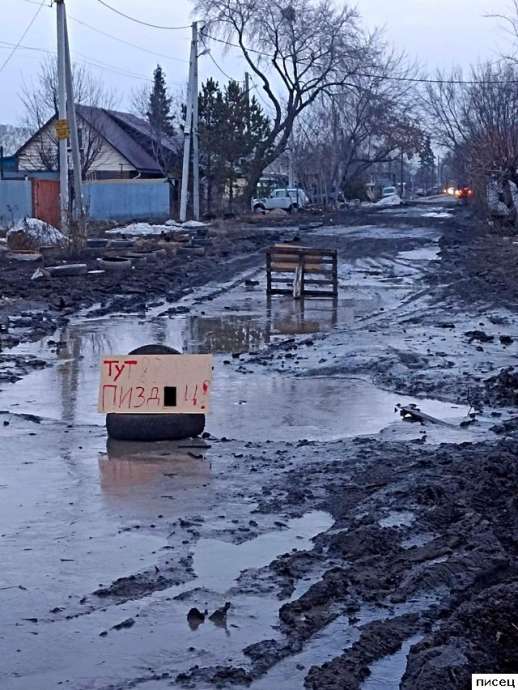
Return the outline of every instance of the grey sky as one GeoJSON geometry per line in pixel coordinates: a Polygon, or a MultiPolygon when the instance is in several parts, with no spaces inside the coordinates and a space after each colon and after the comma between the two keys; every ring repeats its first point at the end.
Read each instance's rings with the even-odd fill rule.
{"type": "MultiPolygon", "coordinates": [[[[467,65],[487,58],[491,59],[510,42],[499,23],[483,16],[488,13],[504,13],[509,8],[510,0],[358,0],[357,5],[367,27],[384,26],[389,40],[429,69],[457,64],[467,65]]],[[[133,90],[144,84],[158,61],[164,66],[171,89],[181,89],[186,79],[190,31],[161,31],[140,26],[115,15],[95,0],[67,0],[73,59],[89,62],[92,69],[109,87],[117,90],[120,108],[127,106],[133,90]],[[168,57],[160,57],[135,49],[93,31],[74,19],[147,49],[168,57]]],[[[20,48],[0,75],[2,94],[0,105],[0,122],[18,124],[24,112],[18,99],[23,83],[31,84],[46,53],[20,48]]],[[[190,23],[192,3],[186,0],[109,0],[110,4],[134,16],[159,24],[184,25],[190,23]]],[[[40,0],[0,0],[1,22],[0,41],[15,44],[39,7],[40,0]]],[[[55,48],[55,11],[45,6],[21,45],[52,52],[55,48]]],[[[212,53],[224,71],[236,78],[241,78],[244,68],[235,51],[223,55],[216,49],[212,53]]],[[[211,74],[224,80],[209,56],[200,60],[201,78],[211,74]]],[[[0,66],[11,49],[0,42],[0,66]]]]}

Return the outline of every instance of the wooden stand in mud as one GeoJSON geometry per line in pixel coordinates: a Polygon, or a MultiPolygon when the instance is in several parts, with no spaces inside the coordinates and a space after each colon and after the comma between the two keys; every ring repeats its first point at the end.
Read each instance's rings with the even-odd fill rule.
{"type": "Polygon", "coordinates": [[[266,250],[267,295],[291,295],[296,299],[307,297],[338,297],[337,250],[322,250],[295,245],[283,244],[277,244],[266,250]]]}

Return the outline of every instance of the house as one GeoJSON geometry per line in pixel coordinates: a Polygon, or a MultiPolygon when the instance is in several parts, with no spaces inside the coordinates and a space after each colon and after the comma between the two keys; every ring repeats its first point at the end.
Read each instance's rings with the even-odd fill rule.
{"type": "MultiPolygon", "coordinates": [[[[89,180],[160,178],[178,179],[182,152],[182,136],[172,137],[157,133],[148,121],[129,113],[89,106],[77,105],[76,109],[83,178],[89,180]]],[[[15,152],[19,173],[25,173],[29,176],[35,172],[58,171],[58,141],[55,129],[57,116],[53,116],[15,152]]]]}

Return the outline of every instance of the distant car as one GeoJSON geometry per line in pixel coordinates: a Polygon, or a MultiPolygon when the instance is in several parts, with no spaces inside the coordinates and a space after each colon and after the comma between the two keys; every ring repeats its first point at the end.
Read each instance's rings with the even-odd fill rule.
{"type": "Polygon", "coordinates": [[[274,189],[269,197],[254,198],[251,202],[251,207],[254,212],[264,212],[268,210],[281,209],[290,212],[297,209],[303,208],[309,203],[309,199],[303,189],[297,188],[274,189]]]}
{"type": "Polygon", "coordinates": [[[456,190],[455,195],[459,200],[459,201],[466,202],[473,197],[473,190],[469,187],[465,186],[456,190]]]}
{"type": "Polygon", "coordinates": [[[398,189],[394,186],[387,186],[382,188],[382,198],[390,197],[391,196],[398,195],[398,189]]]}

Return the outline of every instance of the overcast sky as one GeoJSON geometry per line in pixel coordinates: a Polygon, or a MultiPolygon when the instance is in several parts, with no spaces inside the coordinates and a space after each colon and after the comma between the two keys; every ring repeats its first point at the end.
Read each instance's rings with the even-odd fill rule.
{"type": "MultiPolygon", "coordinates": [[[[388,39],[398,48],[404,50],[429,70],[459,64],[465,66],[483,59],[493,59],[504,46],[509,47],[509,40],[498,21],[484,17],[489,13],[505,13],[509,8],[510,0],[358,0],[357,6],[368,28],[384,27],[388,39]]],[[[163,64],[171,89],[181,89],[186,81],[190,30],[173,31],[157,30],[135,24],[111,12],[96,0],[67,0],[72,51],[74,60],[88,63],[91,68],[108,87],[117,91],[117,101],[121,110],[129,105],[132,92],[147,82],[157,62],[163,64]],[[161,55],[154,55],[122,43],[89,28],[84,24],[161,55]]],[[[55,10],[48,7],[50,0],[45,0],[45,4],[18,50],[0,74],[0,123],[18,124],[24,115],[19,96],[24,83],[28,85],[34,80],[46,51],[55,51],[55,10]]],[[[176,26],[190,24],[192,3],[187,0],[107,0],[111,5],[148,22],[176,26]]],[[[41,0],[0,0],[2,18],[0,33],[0,68],[12,49],[4,43],[16,44],[37,11],[41,0]]],[[[244,68],[235,51],[223,56],[216,48],[213,54],[221,68],[231,76],[242,80],[244,68]]],[[[201,78],[211,74],[225,80],[209,56],[200,59],[201,78]]]]}

